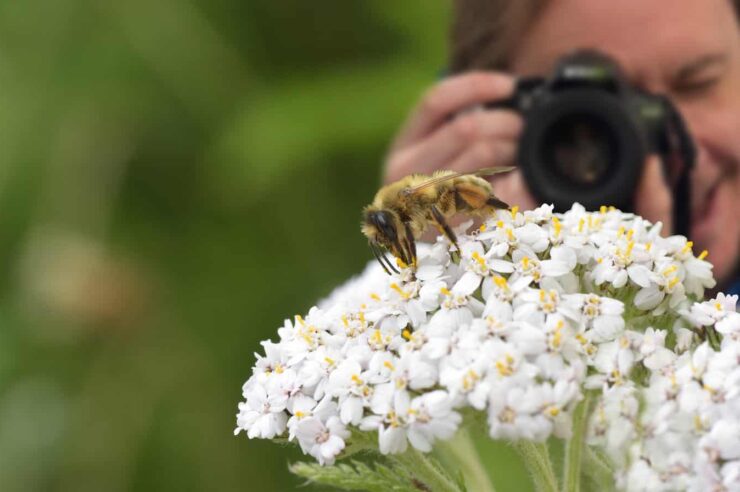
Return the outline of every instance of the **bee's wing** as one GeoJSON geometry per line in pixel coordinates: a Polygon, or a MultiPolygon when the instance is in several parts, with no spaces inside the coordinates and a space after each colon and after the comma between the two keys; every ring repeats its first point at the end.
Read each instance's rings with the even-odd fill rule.
{"type": "Polygon", "coordinates": [[[441,176],[431,178],[415,186],[407,188],[401,192],[405,195],[411,195],[430,186],[432,186],[448,180],[467,175],[480,176],[487,176],[512,171],[515,167],[508,166],[510,167],[488,167],[479,169],[475,171],[462,173],[455,172],[441,176]]]}

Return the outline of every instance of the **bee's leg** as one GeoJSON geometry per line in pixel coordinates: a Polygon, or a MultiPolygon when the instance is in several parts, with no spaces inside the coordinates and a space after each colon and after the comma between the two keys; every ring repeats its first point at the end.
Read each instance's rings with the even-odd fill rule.
{"type": "Polygon", "coordinates": [[[398,273],[398,272],[393,266],[384,253],[378,246],[377,244],[371,242],[370,247],[375,257],[380,264],[388,275],[391,275],[391,271],[398,273]]]}
{"type": "Polygon", "coordinates": [[[506,210],[510,208],[510,206],[506,203],[492,195],[486,201],[487,205],[488,205],[497,209],[501,209],[506,210]]]}
{"type": "Polygon", "coordinates": [[[392,253],[393,253],[395,257],[400,259],[404,264],[409,265],[411,260],[410,259],[406,249],[406,240],[401,241],[397,236],[394,240],[393,249],[392,253]]]}
{"type": "Polygon", "coordinates": [[[407,222],[405,223],[406,241],[409,255],[411,261],[410,266],[416,267],[417,253],[415,240],[409,223],[407,222]]]}
{"type": "Polygon", "coordinates": [[[456,236],[450,227],[447,223],[444,216],[435,206],[431,207],[432,214],[434,219],[437,223],[442,229],[445,235],[455,246],[457,250],[459,256],[461,257],[461,250],[457,242],[456,236]]]}

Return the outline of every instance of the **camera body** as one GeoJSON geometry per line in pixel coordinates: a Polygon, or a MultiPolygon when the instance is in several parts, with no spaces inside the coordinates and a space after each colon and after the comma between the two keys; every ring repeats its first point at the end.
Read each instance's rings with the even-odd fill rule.
{"type": "Polygon", "coordinates": [[[625,211],[634,210],[634,194],[646,157],[653,153],[661,157],[666,181],[679,199],[687,201],[678,208],[688,207],[688,169],[692,167],[695,157],[695,149],[680,114],[666,97],[646,92],[630,85],[615,62],[606,56],[594,51],[581,51],[561,59],[551,77],[519,79],[514,95],[509,99],[493,103],[486,106],[513,109],[521,113],[524,119],[524,129],[519,143],[518,164],[533,195],[541,202],[554,204],[557,211],[567,210],[575,201],[590,209],[595,209],[602,205],[613,205],[625,211]]]}

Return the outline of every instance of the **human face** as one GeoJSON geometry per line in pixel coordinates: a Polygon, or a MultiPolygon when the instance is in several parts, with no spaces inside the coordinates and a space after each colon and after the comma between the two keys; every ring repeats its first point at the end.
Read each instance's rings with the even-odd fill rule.
{"type": "MultiPolygon", "coordinates": [[[[696,252],[706,249],[715,268],[715,277],[721,282],[730,279],[740,256],[740,220],[737,213],[740,185],[740,30],[735,12],[729,0],[619,0],[557,0],[549,3],[522,38],[514,54],[512,70],[519,75],[543,75],[550,72],[559,58],[577,49],[592,48],[605,52],[618,61],[631,81],[647,90],[668,95],[680,109],[697,144],[698,158],[692,176],[692,238],[696,252]]],[[[657,181],[645,185],[652,187],[666,186],[657,181]]]]}

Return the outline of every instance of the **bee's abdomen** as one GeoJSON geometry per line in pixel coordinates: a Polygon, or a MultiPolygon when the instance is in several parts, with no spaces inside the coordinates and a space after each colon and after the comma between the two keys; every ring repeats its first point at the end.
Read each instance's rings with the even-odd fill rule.
{"type": "Polygon", "coordinates": [[[482,209],[487,206],[488,199],[492,196],[490,186],[487,182],[481,183],[476,180],[460,180],[455,187],[455,203],[458,211],[477,211],[482,209]]]}

